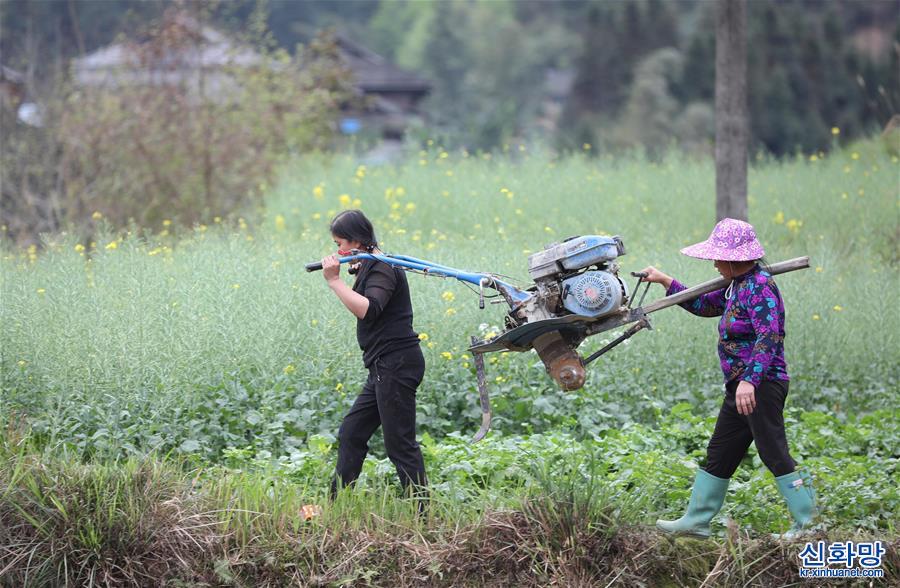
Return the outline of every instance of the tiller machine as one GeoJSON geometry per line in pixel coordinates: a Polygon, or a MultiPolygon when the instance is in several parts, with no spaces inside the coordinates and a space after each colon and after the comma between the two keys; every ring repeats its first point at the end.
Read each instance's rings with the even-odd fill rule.
{"type": "MultiPolygon", "coordinates": [[[[650,283],[640,288],[644,274],[631,272],[631,276],[638,279],[632,294],[619,275],[618,258],[626,253],[621,238],[590,235],[570,238],[560,243],[552,244],[528,257],[528,271],[535,284],[523,290],[505,281],[497,274],[465,271],[404,255],[376,254],[352,251],[351,255],[338,258],[341,263],[375,259],[404,270],[463,281],[478,286],[480,309],[485,307],[485,289],[495,290],[509,308],[503,332],[489,339],[471,337],[469,351],[473,354],[482,413],[482,425],[472,442],[477,442],[487,434],[491,421],[491,409],[485,376],[483,354],[496,351],[536,351],[553,380],[564,390],[577,390],[584,385],[587,365],[641,330],[651,328],[649,314],[688,301],[728,285],[726,278],[714,279],[643,306],[650,283]],[[585,358],[576,349],[586,338],[625,325],[632,325],[604,347],[585,358]]],[[[770,265],[766,268],[774,275],[810,267],[808,257],[801,257],[770,265]]],[[[322,270],[321,262],[306,264],[306,271],[322,270]]]]}

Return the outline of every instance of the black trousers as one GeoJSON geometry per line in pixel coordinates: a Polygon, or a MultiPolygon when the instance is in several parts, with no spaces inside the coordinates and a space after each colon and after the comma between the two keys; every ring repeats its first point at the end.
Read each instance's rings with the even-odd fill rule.
{"type": "Polygon", "coordinates": [[[331,492],[332,499],[336,495],[339,484],[344,486],[352,484],[360,475],[363,463],[369,449],[368,442],[378,427],[382,426],[385,448],[388,456],[396,468],[400,480],[405,490],[409,491],[412,484],[414,492],[427,484],[423,457],[416,439],[416,389],[424,377],[425,363],[421,349],[416,346],[383,354],[370,367],[368,377],[360,394],[343,420],[338,433],[339,448],[335,476],[332,481],[331,492]]]}
{"type": "Polygon", "coordinates": [[[712,436],[707,447],[707,462],[705,470],[716,477],[729,479],[735,472],[751,443],[755,441],[761,460],[776,477],[793,472],[796,464],[789,452],[785,431],[783,415],[784,406],[788,391],[788,381],[763,381],[755,390],[756,407],[750,415],[742,415],[737,411],[735,397],[738,379],[727,384],[725,395],[712,436]]]}

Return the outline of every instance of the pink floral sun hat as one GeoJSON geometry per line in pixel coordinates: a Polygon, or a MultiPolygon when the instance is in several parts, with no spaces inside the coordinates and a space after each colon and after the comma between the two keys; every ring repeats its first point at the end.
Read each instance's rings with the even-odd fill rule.
{"type": "Polygon", "coordinates": [[[748,261],[760,259],[764,256],[765,252],[757,237],[752,225],[744,221],[729,218],[725,218],[718,222],[707,240],[681,249],[680,252],[688,256],[701,259],[731,261],[748,261]]]}

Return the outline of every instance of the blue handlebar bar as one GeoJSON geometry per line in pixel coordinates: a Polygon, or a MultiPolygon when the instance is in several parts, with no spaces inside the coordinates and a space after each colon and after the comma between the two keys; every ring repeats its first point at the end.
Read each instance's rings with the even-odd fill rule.
{"type": "MultiPolygon", "coordinates": [[[[427,274],[445,277],[450,277],[482,287],[488,287],[499,291],[512,307],[530,298],[531,294],[486,273],[469,272],[408,256],[400,255],[363,253],[337,258],[340,264],[366,259],[376,260],[401,268],[421,271],[427,274]]],[[[322,269],[321,261],[305,265],[307,272],[317,271],[322,269]]]]}

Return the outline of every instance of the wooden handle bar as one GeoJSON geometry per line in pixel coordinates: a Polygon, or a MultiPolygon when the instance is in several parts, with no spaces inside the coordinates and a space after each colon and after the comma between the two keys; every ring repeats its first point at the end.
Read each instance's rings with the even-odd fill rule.
{"type": "MultiPolygon", "coordinates": [[[[704,294],[726,287],[731,281],[725,278],[717,278],[692,287],[644,306],[643,311],[647,314],[681,303],[692,300],[704,294]]],[[[771,275],[776,275],[807,268],[809,267],[809,256],[803,256],[769,265],[766,269],[771,275]]]]}

